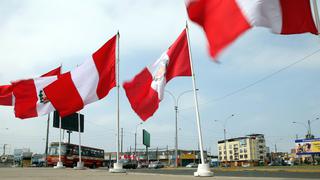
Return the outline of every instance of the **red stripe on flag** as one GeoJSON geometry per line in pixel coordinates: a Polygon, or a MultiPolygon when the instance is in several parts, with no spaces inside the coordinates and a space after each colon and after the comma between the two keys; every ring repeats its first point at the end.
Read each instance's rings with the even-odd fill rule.
{"type": "Polygon", "coordinates": [[[112,88],[116,86],[116,80],[115,73],[116,75],[115,67],[115,63],[116,55],[115,51],[116,47],[116,36],[114,36],[97,51],[92,56],[96,67],[99,74],[99,80],[96,92],[99,99],[101,99],[105,97],[109,92],[112,88]]]}
{"type": "Polygon", "coordinates": [[[185,29],[180,35],[176,41],[174,43],[169,49],[167,53],[169,57],[169,63],[167,67],[166,77],[166,81],[168,82],[173,78],[176,76],[191,76],[191,71],[190,60],[188,43],[186,31],[185,29]]]}
{"type": "Polygon", "coordinates": [[[23,80],[15,82],[12,83],[13,87],[13,93],[15,97],[15,104],[14,108],[16,117],[23,119],[37,116],[37,111],[36,104],[38,100],[35,84],[33,79],[28,79],[30,80],[23,80]]]}
{"type": "Polygon", "coordinates": [[[2,85],[4,86],[0,86],[0,105],[8,106],[12,106],[13,104],[12,100],[13,98],[12,94],[13,88],[12,90],[12,85],[2,85]]]}
{"type": "Polygon", "coordinates": [[[140,73],[136,75],[132,81],[123,83],[123,87],[124,89],[132,108],[143,121],[145,121],[154,114],[154,113],[158,108],[159,104],[158,93],[154,90],[151,88],[152,76],[146,67],[140,73]]]}
{"type": "Polygon", "coordinates": [[[309,32],[313,34],[317,34],[318,32],[313,19],[311,10],[310,1],[308,0],[280,0],[281,7],[282,13],[282,30],[281,34],[295,34],[309,32]]]}
{"type": "Polygon", "coordinates": [[[189,17],[193,21],[199,24],[204,30],[208,40],[210,48],[210,52],[211,56],[215,58],[222,50],[248,29],[252,27],[251,26],[242,13],[235,0],[199,0],[195,1],[191,1],[187,8],[189,17]]]}
{"type": "Polygon", "coordinates": [[[45,88],[44,87],[44,91],[47,97],[55,108],[60,111],[59,112],[61,117],[63,117],[71,114],[82,109],[84,105],[82,99],[73,82],[71,77],[71,73],[69,71],[68,73],[62,74],[57,81],[55,81],[45,88]],[[60,88],[63,87],[65,88],[60,88]]]}
{"type": "Polygon", "coordinates": [[[42,75],[41,77],[53,76],[57,76],[61,74],[61,66],[48,72],[42,75]]]}

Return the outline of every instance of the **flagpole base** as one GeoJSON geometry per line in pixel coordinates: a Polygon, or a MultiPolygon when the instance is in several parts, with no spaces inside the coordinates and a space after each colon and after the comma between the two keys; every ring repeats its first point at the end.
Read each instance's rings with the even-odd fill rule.
{"type": "Polygon", "coordinates": [[[197,172],[194,172],[194,176],[197,177],[212,177],[214,175],[213,171],[212,173],[209,167],[209,164],[199,164],[198,167],[197,172]]]}
{"type": "Polygon", "coordinates": [[[123,169],[123,164],[121,163],[114,163],[114,167],[110,169],[109,170],[110,173],[126,173],[126,169],[123,169]]]}
{"type": "Polygon", "coordinates": [[[65,169],[65,166],[63,166],[63,162],[59,161],[56,166],[53,167],[56,169],[65,169]]]}
{"type": "Polygon", "coordinates": [[[84,170],[87,168],[84,167],[84,163],[82,162],[77,162],[77,166],[73,168],[76,170],[84,170]]]}

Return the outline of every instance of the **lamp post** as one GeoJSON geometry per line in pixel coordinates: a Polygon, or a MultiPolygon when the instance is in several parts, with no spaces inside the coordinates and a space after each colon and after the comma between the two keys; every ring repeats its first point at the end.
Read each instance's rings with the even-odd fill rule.
{"type": "Polygon", "coordinates": [[[134,154],[136,157],[136,153],[137,139],[137,129],[139,125],[143,124],[143,122],[140,122],[140,123],[136,125],[135,134],[135,141],[134,154]]]}
{"type": "Polygon", "coordinates": [[[306,138],[309,139],[313,139],[311,129],[311,123],[312,123],[319,120],[319,118],[317,118],[313,120],[309,120],[308,119],[307,124],[306,124],[302,122],[294,121],[291,123],[298,124],[305,126],[305,127],[307,131],[307,133],[306,138]]]}
{"type": "Polygon", "coordinates": [[[230,118],[234,117],[234,114],[232,114],[229,116],[222,122],[218,120],[213,120],[216,122],[217,122],[221,123],[223,127],[224,137],[224,146],[225,154],[226,158],[222,158],[225,159],[225,163],[227,161],[228,155],[227,147],[226,142],[226,128],[227,122],[230,118]]]}
{"type": "MultiPolygon", "coordinates": [[[[172,98],[174,102],[175,118],[175,167],[178,167],[178,156],[177,158],[178,154],[178,112],[179,100],[181,97],[183,95],[189,92],[191,92],[194,90],[187,90],[180,93],[177,98],[169,91],[167,90],[164,91],[167,92],[172,98]]],[[[197,92],[200,89],[196,89],[197,92]]]]}

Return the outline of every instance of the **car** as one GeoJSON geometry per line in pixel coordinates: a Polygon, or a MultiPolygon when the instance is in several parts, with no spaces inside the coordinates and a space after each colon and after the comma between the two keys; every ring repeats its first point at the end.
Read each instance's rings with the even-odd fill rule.
{"type": "Polygon", "coordinates": [[[188,168],[197,168],[198,166],[198,164],[194,163],[189,163],[189,164],[185,166],[188,168]]]}
{"type": "Polygon", "coordinates": [[[144,162],[139,162],[138,165],[137,169],[138,168],[148,168],[148,164],[144,162]]]}
{"type": "Polygon", "coordinates": [[[136,169],[138,166],[138,162],[134,160],[125,159],[121,159],[120,158],[119,163],[122,163],[124,169],[136,169]]]}
{"type": "Polygon", "coordinates": [[[163,168],[164,166],[164,164],[162,162],[158,161],[153,161],[155,162],[151,162],[148,167],[149,169],[153,168],[151,169],[163,168]]]}

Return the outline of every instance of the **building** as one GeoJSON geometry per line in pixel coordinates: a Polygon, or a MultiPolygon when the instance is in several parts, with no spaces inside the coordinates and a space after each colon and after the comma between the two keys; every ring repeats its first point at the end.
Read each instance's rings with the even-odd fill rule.
{"type": "Polygon", "coordinates": [[[227,166],[253,166],[265,164],[267,149],[265,141],[264,136],[263,134],[251,134],[244,137],[233,138],[229,139],[223,140],[218,141],[218,158],[222,165],[227,166]]]}

